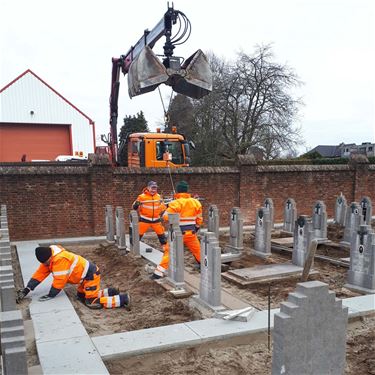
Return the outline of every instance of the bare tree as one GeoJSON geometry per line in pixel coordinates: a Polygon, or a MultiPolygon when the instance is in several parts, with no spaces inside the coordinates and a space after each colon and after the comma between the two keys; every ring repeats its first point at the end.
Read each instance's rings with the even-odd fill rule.
{"type": "MultiPolygon", "coordinates": [[[[213,90],[211,94],[200,100],[192,101],[194,115],[191,136],[198,147],[192,159],[195,165],[221,165],[226,161],[234,161],[237,155],[252,153],[253,149],[262,150],[264,159],[273,159],[286,152],[292,153],[301,141],[299,130],[295,125],[302,102],[299,98],[294,97],[293,90],[301,84],[293,70],[287,66],[275,62],[271,47],[272,46],[257,46],[254,54],[249,55],[241,51],[233,63],[229,63],[213,54],[208,56],[213,76],[213,90]]],[[[184,111],[175,111],[175,115],[182,117],[186,116],[184,111]]]]}

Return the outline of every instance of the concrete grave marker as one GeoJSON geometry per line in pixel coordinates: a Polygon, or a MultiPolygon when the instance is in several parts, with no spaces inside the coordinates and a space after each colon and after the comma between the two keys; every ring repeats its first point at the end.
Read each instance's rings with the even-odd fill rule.
{"type": "Polygon", "coordinates": [[[139,231],[139,225],[138,227],[139,221],[137,211],[133,210],[131,210],[129,214],[129,237],[130,251],[134,256],[139,257],[140,257],[140,250],[139,231]]]}
{"type": "Polygon", "coordinates": [[[347,283],[345,286],[350,289],[369,294],[375,293],[375,234],[371,231],[371,227],[367,225],[361,225],[359,229],[352,238],[350,250],[350,266],[347,277],[347,283]]]}
{"type": "Polygon", "coordinates": [[[338,224],[342,226],[346,225],[345,224],[345,220],[347,211],[348,208],[347,203],[345,196],[341,193],[336,199],[334,217],[334,221],[338,224]]]}
{"type": "Polygon", "coordinates": [[[273,343],[272,374],[299,375],[343,374],[345,370],[346,335],[348,315],[348,307],[343,308],[341,300],[335,298],[335,293],[330,291],[327,284],[317,281],[311,281],[297,284],[296,292],[289,293],[287,302],[281,303],[280,312],[275,314],[274,320],[273,343]]]}
{"type": "Polygon", "coordinates": [[[173,214],[169,213],[168,218],[169,223],[168,230],[169,259],[169,264],[167,281],[176,288],[183,289],[185,284],[184,281],[184,253],[183,236],[181,230],[179,226],[179,214],[173,214]]]}
{"type": "Polygon", "coordinates": [[[367,225],[371,225],[372,215],[372,203],[370,198],[368,197],[363,197],[360,202],[361,211],[363,223],[367,225]]]}
{"type": "Polygon", "coordinates": [[[112,243],[116,242],[115,241],[114,234],[114,227],[113,210],[111,205],[106,205],[105,208],[105,216],[106,232],[106,236],[107,242],[112,243]]]}
{"type": "Polygon", "coordinates": [[[243,221],[241,211],[239,207],[234,207],[230,213],[230,228],[229,245],[226,247],[234,252],[239,253],[243,251],[243,221]]]}
{"type": "Polygon", "coordinates": [[[290,233],[293,233],[294,231],[295,222],[297,218],[297,213],[296,204],[293,198],[288,198],[285,203],[284,208],[284,218],[283,231],[290,233]]]}
{"type": "Polygon", "coordinates": [[[116,219],[116,243],[117,247],[121,250],[126,249],[126,242],[125,229],[124,210],[123,208],[118,206],[119,207],[116,207],[115,215],[116,219]]]}
{"type": "Polygon", "coordinates": [[[272,230],[274,227],[274,206],[272,198],[267,198],[264,200],[264,204],[263,204],[265,209],[268,210],[269,214],[269,219],[271,227],[272,230]]]}
{"type": "Polygon", "coordinates": [[[340,243],[341,245],[346,247],[350,247],[351,241],[352,238],[355,232],[358,231],[359,227],[362,223],[362,219],[361,210],[359,204],[356,202],[352,202],[350,206],[347,211],[346,218],[345,228],[344,230],[343,239],[340,243]]]}
{"type": "Polygon", "coordinates": [[[292,263],[300,267],[304,267],[304,266],[308,252],[309,247],[313,236],[312,223],[310,219],[306,216],[300,215],[296,221],[295,225],[293,243],[292,263]]]}
{"type": "Polygon", "coordinates": [[[214,233],[206,232],[201,243],[201,272],[199,296],[194,296],[194,300],[199,304],[209,308],[210,310],[217,311],[225,308],[221,305],[221,253],[219,245],[214,233]]]}
{"type": "Polygon", "coordinates": [[[271,250],[271,232],[272,224],[270,218],[270,213],[269,209],[262,207],[257,209],[255,228],[255,238],[254,249],[253,253],[258,256],[264,258],[272,255],[271,250]]]}
{"type": "Polygon", "coordinates": [[[327,234],[327,216],[326,207],[323,201],[317,201],[315,204],[313,209],[312,222],[313,238],[317,240],[319,244],[320,243],[323,243],[328,241],[327,234]]]}
{"type": "Polygon", "coordinates": [[[207,228],[208,232],[213,232],[218,240],[219,238],[219,211],[216,205],[210,205],[208,211],[208,223],[207,228]]]}

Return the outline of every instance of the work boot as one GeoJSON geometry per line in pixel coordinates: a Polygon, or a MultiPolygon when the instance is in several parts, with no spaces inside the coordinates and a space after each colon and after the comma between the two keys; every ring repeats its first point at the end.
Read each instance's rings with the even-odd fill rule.
{"type": "Polygon", "coordinates": [[[108,289],[107,287],[108,292],[108,296],[114,296],[120,294],[120,292],[118,288],[113,287],[109,287],[108,289]]]}
{"type": "Polygon", "coordinates": [[[100,298],[92,298],[90,299],[85,299],[85,302],[84,302],[87,307],[91,309],[101,309],[104,307],[100,304],[99,299],[100,298]]]}
{"type": "Polygon", "coordinates": [[[83,303],[85,303],[85,294],[80,292],[77,292],[76,298],[78,298],[76,299],[83,303]]]}
{"type": "Polygon", "coordinates": [[[125,308],[126,310],[130,311],[131,309],[131,302],[130,295],[129,293],[119,294],[120,298],[121,306],[125,308]]]}
{"type": "Polygon", "coordinates": [[[197,271],[200,271],[201,269],[201,264],[198,262],[197,262],[193,264],[193,269],[197,271]]]}
{"type": "Polygon", "coordinates": [[[154,273],[150,276],[151,281],[152,280],[157,280],[162,278],[163,277],[154,273]]]}

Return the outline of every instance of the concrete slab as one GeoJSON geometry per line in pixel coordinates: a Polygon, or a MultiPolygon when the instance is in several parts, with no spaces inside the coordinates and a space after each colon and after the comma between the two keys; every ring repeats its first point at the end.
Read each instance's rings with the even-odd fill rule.
{"type": "Polygon", "coordinates": [[[191,330],[185,323],[178,324],[121,333],[110,335],[95,337],[92,339],[94,344],[101,356],[105,360],[112,359],[121,357],[122,358],[165,350],[170,350],[195,345],[200,343],[201,339],[198,334],[191,330]]]}
{"type": "Polygon", "coordinates": [[[288,247],[293,247],[293,237],[286,237],[282,238],[271,238],[271,243],[288,247]]]}
{"type": "Polygon", "coordinates": [[[109,374],[98,352],[89,337],[84,337],[72,338],[64,340],[59,340],[40,342],[37,345],[40,363],[45,375],[49,374],[53,375],[62,374],[109,374]]]}
{"type": "MultiPolygon", "coordinates": [[[[44,280],[27,298],[33,299],[29,305],[30,315],[33,323],[37,349],[43,374],[65,374],[69,373],[92,374],[107,374],[108,372],[68,298],[63,290],[52,300],[39,303],[38,298],[43,295],[49,292],[52,281],[51,276],[44,280]]],[[[39,242],[35,241],[14,242],[15,246],[16,245],[22,273],[23,280],[25,285],[39,265],[34,253],[35,247],[39,246],[39,242]]],[[[64,238],[60,241],[54,240],[43,240],[46,244],[68,242],[64,238]]]]}
{"type": "MultiPolygon", "coordinates": [[[[76,312],[69,309],[60,310],[54,309],[53,314],[49,313],[41,314],[34,314],[33,318],[35,337],[37,343],[59,340],[63,340],[71,338],[82,337],[87,336],[87,333],[81,322],[81,321],[76,312]]],[[[42,303],[48,303],[49,301],[42,303]]]]}
{"type": "Polygon", "coordinates": [[[342,305],[349,308],[349,317],[353,318],[358,316],[362,316],[366,315],[375,314],[375,294],[367,295],[348,298],[342,300],[342,305]]]}

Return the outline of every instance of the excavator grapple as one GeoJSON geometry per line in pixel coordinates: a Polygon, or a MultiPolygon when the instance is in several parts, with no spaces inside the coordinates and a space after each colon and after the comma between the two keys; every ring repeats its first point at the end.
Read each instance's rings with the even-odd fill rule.
{"type": "Polygon", "coordinates": [[[154,90],[162,83],[172,87],[175,92],[182,94],[195,99],[199,99],[208,94],[212,91],[212,74],[206,57],[200,49],[191,56],[180,67],[179,58],[175,59],[168,69],[164,65],[154,53],[150,47],[146,46],[131,64],[128,73],[128,84],[129,96],[132,97],[146,93],[154,90]]]}

